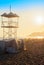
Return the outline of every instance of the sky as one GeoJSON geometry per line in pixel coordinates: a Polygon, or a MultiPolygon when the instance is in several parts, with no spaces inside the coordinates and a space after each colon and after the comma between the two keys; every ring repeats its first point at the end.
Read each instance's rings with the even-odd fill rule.
{"type": "MultiPolygon", "coordinates": [[[[10,12],[10,4],[11,6],[11,11],[18,14],[19,16],[19,27],[17,33],[19,35],[16,35],[20,38],[24,38],[30,36],[28,35],[34,32],[40,32],[44,31],[44,0],[0,0],[0,15],[5,12],[8,12],[6,13],[10,12]]],[[[0,34],[2,30],[1,27],[1,23],[0,24],[0,34]]],[[[1,17],[0,16],[0,20],[1,22],[1,17]]],[[[1,34],[0,37],[2,36],[1,34]]]]}

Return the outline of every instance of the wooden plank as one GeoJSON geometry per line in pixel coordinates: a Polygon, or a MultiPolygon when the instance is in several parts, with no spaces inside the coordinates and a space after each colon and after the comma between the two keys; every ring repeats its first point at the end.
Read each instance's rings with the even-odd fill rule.
{"type": "Polygon", "coordinates": [[[18,28],[18,26],[0,26],[3,28],[18,28]]]}

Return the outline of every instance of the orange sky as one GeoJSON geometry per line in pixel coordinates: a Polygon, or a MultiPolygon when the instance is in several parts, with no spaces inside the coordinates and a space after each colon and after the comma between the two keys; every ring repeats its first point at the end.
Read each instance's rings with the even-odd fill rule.
{"type": "MultiPolygon", "coordinates": [[[[29,34],[35,32],[40,32],[44,31],[44,9],[42,8],[37,8],[39,7],[35,8],[24,10],[20,11],[16,11],[16,14],[17,12],[20,17],[19,18],[19,27],[17,33],[18,38],[23,38],[28,37],[29,34]],[[39,15],[43,20],[41,24],[40,23],[40,22],[37,23],[36,19],[39,15]]],[[[1,32],[0,37],[2,37],[2,31],[1,27],[0,28],[0,34],[1,32]]],[[[0,16],[0,21],[1,21],[1,17],[0,16]]],[[[0,22],[0,26],[2,25],[1,24],[0,22]]]]}
{"type": "Polygon", "coordinates": [[[35,32],[40,32],[44,31],[44,11],[41,7],[41,9],[37,8],[36,8],[34,9],[33,9],[21,12],[20,14],[19,25],[20,28],[18,30],[18,35],[19,35],[22,37],[27,37],[30,33],[35,32]],[[43,20],[41,20],[41,24],[40,21],[37,20],[36,22],[36,18],[38,17],[40,17],[40,20],[42,17],[43,20]],[[19,34],[19,33],[20,33],[21,34],[19,34]]]}

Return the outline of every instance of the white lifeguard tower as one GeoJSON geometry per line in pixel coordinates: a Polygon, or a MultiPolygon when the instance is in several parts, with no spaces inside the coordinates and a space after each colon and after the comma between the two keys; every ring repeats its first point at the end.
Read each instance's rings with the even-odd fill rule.
{"type": "Polygon", "coordinates": [[[12,38],[16,39],[17,37],[17,30],[18,26],[19,16],[18,15],[13,13],[12,11],[11,13],[11,9],[10,7],[10,11],[7,15],[7,13],[3,13],[1,16],[2,20],[1,27],[3,30],[3,39],[11,39],[12,38]]]}

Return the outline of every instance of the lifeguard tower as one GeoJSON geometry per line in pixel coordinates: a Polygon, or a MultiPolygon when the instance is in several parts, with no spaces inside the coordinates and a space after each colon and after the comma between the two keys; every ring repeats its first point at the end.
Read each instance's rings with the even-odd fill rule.
{"type": "Polygon", "coordinates": [[[13,13],[12,11],[11,13],[11,9],[10,7],[10,11],[7,15],[7,13],[3,13],[1,16],[2,20],[1,27],[3,30],[3,39],[11,39],[12,38],[16,39],[17,37],[17,30],[18,26],[19,16],[18,15],[13,13]]]}

